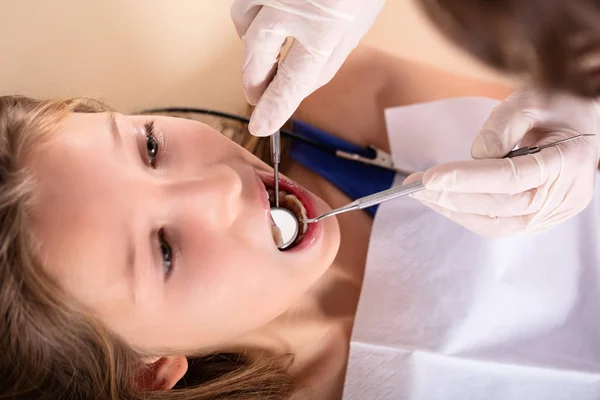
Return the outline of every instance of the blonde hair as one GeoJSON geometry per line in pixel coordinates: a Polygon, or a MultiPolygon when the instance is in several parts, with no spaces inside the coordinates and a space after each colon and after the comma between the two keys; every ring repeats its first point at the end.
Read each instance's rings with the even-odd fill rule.
{"type": "Polygon", "coordinates": [[[45,271],[36,255],[35,239],[28,231],[28,204],[36,188],[25,167],[25,160],[33,149],[49,137],[69,113],[91,113],[109,111],[108,107],[99,102],[87,99],[51,100],[37,100],[20,96],[5,96],[0,99],[0,398],[56,400],[68,399],[128,400],[141,399],[171,400],[180,399],[198,400],[219,399],[259,399],[272,400],[289,398],[291,390],[291,380],[288,372],[289,358],[263,353],[257,357],[249,354],[214,354],[197,357],[190,365],[190,370],[202,370],[195,376],[187,377],[180,383],[181,388],[168,391],[150,392],[133,384],[144,365],[141,355],[109,331],[58,287],[45,271]]]}

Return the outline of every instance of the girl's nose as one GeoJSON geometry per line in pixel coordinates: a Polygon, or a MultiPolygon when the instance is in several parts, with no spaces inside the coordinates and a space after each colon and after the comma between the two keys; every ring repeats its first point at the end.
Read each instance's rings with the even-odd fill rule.
{"type": "Polygon", "coordinates": [[[236,220],[241,209],[241,195],[243,184],[242,179],[236,171],[227,165],[219,164],[210,167],[204,170],[201,176],[174,181],[169,183],[168,196],[175,202],[174,207],[179,217],[184,221],[190,222],[194,221],[204,224],[213,224],[223,227],[229,226],[236,220]]]}

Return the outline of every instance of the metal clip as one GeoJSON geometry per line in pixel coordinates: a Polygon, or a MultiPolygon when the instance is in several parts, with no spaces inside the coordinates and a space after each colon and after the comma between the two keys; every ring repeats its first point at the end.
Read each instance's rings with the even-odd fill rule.
{"type": "Polygon", "coordinates": [[[402,170],[395,167],[393,160],[390,154],[380,149],[373,146],[369,146],[367,147],[375,152],[375,158],[367,158],[355,153],[351,153],[340,150],[336,150],[336,156],[342,158],[358,162],[365,164],[377,166],[386,169],[397,172],[404,175],[410,175],[411,173],[407,171],[402,170]]]}

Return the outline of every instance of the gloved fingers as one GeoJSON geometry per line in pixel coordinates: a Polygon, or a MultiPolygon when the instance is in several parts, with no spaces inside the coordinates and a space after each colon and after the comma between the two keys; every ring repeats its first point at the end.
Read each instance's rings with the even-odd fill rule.
{"type": "Polygon", "coordinates": [[[356,40],[354,36],[349,36],[347,35],[338,46],[335,47],[332,54],[325,63],[317,81],[315,83],[315,90],[329,83],[337,73],[352,51],[358,44],[358,40],[356,40]],[[354,42],[349,42],[351,38],[354,42]]]}
{"type": "Polygon", "coordinates": [[[344,35],[332,54],[329,61],[325,66],[318,82],[318,87],[322,86],[329,82],[335,75],[341,66],[353,50],[357,47],[361,40],[368,31],[381,11],[385,4],[385,0],[369,0],[360,3],[360,9],[353,12],[365,18],[361,24],[352,26],[351,31],[344,35]]]}
{"type": "Polygon", "coordinates": [[[243,37],[242,64],[242,81],[247,101],[252,105],[257,104],[276,73],[280,52],[286,40],[288,33],[284,30],[273,25],[270,21],[273,21],[278,10],[265,7],[258,14],[243,37]],[[271,26],[266,30],[264,26],[271,26]]]}
{"type": "Polygon", "coordinates": [[[249,131],[256,136],[268,136],[280,129],[296,110],[305,97],[317,89],[316,82],[327,60],[327,56],[310,50],[295,40],[285,58],[280,64],[275,76],[260,99],[251,117],[249,131]]]}
{"type": "Polygon", "coordinates": [[[439,206],[435,204],[424,201],[423,204],[433,210],[469,230],[479,235],[491,238],[507,236],[519,232],[526,231],[529,224],[530,216],[496,217],[492,217],[469,213],[456,212],[439,206]]]}
{"type": "Polygon", "coordinates": [[[423,179],[423,177],[425,173],[423,172],[415,172],[407,177],[403,182],[402,185],[404,185],[416,182],[423,179]]]}
{"type": "Polygon", "coordinates": [[[530,131],[561,132],[563,137],[584,134],[597,133],[600,128],[600,110],[598,101],[591,101],[564,94],[553,94],[540,92],[530,88],[515,91],[496,107],[492,112],[472,144],[472,157],[476,159],[501,157],[517,145],[521,145],[521,138],[530,131]]]}
{"type": "Polygon", "coordinates": [[[262,8],[260,4],[256,5],[253,1],[249,3],[247,0],[235,0],[230,8],[230,14],[238,35],[241,39],[245,35],[253,21],[262,8]]]}
{"type": "Polygon", "coordinates": [[[539,213],[531,216],[530,222],[530,226],[532,227],[529,231],[533,233],[545,230],[550,227],[560,223],[575,215],[580,211],[576,212],[567,208],[566,209],[562,203],[554,210],[549,210],[543,213],[539,213]]]}
{"type": "Polygon", "coordinates": [[[560,172],[560,163],[549,163],[539,154],[521,156],[513,158],[473,160],[452,162],[435,166],[426,171],[423,177],[424,185],[430,190],[464,193],[513,194],[524,192],[541,186],[551,177],[557,176],[560,172]]]}
{"type": "Polygon", "coordinates": [[[534,128],[536,117],[535,113],[529,110],[515,110],[513,105],[506,102],[502,102],[494,109],[482,127],[472,143],[471,154],[474,159],[497,158],[502,158],[517,146],[521,140],[530,130],[534,128]]]}
{"type": "Polygon", "coordinates": [[[547,190],[541,189],[533,189],[524,192],[511,195],[505,194],[485,194],[461,193],[425,190],[413,194],[412,197],[426,203],[435,205],[452,212],[465,213],[491,217],[503,217],[524,216],[531,215],[541,210],[548,200],[548,194],[547,190]]]}

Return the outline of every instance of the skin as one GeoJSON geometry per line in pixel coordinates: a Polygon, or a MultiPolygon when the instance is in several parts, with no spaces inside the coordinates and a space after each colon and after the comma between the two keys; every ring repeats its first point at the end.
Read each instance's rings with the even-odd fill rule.
{"type": "MultiPolygon", "coordinates": [[[[71,114],[48,145],[42,147],[31,159],[31,166],[38,185],[34,214],[34,229],[41,242],[45,265],[62,286],[80,302],[92,309],[110,328],[136,347],[152,350],[168,349],[181,351],[219,346],[264,326],[293,305],[331,264],[339,245],[338,225],[334,219],[322,223],[322,233],[311,246],[299,252],[279,252],[273,242],[265,190],[255,171],[270,173],[269,169],[250,154],[211,128],[194,121],[164,117],[152,119],[158,151],[154,159],[147,152],[148,117],[103,114],[71,114]],[[168,263],[165,242],[172,248],[172,261],[168,263]],[[161,228],[165,241],[161,249],[161,228]]],[[[322,211],[328,207],[319,200],[322,211]]]]}
{"type": "MultiPolygon", "coordinates": [[[[265,211],[258,204],[253,168],[271,173],[269,168],[209,128],[190,121],[156,118],[155,125],[165,138],[164,155],[157,158],[157,169],[150,168],[143,156],[146,144],[143,129],[146,117],[115,116],[124,143],[121,149],[112,146],[108,114],[70,116],[52,142],[31,157],[30,167],[40,186],[35,209],[35,226],[49,270],[70,294],[95,311],[107,325],[134,345],[172,355],[187,354],[177,349],[199,349],[223,346],[260,346],[296,354],[291,371],[299,385],[296,399],[341,399],[350,338],[363,278],[372,220],[366,213],[355,212],[324,220],[322,236],[312,248],[296,253],[281,253],[274,248],[265,211]],[[168,227],[182,257],[166,280],[159,242],[151,233],[162,227],[168,227]],[[126,268],[127,242],[131,236],[138,249],[133,276],[135,295],[128,291],[126,268]]],[[[383,112],[384,108],[459,96],[484,96],[502,99],[510,93],[511,88],[448,74],[429,67],[401,60],[371,49],[360,48],[353,53],[332,82],[306,99],[295,116],[347,141],[389,150],[383,112]]],[[[321,210],[347,204],[351,200],[323,178],[294,163],[286,174],[322,199],[321,210]]],[[[166,357],[149,360],[161,367],[160,381],[171,387],[181,375],[180,358],[166,357]]]]}

